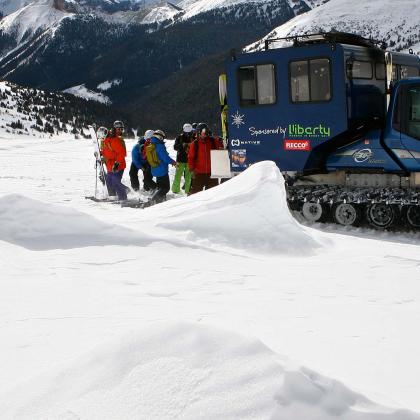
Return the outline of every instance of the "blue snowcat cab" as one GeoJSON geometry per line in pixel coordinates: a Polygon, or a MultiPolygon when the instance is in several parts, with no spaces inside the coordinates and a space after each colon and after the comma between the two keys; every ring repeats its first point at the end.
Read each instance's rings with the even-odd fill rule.
{"type": "Polygon", "coordinates": [[[234,51],[226,62],[226,76],[222,77],[221,89],[222,119],[225,123],[224,131],[230,150],[232,172],[240,172],[253,163],[265,160],[273,160],[285,176],[290,208],[301,211],[309,221],[320,221],[331,217],[340,224],[349,225],[360,224],[365,218],[374,227],[387,228],[404,218],[412,227],[420,228],[420,59],[417,55],[387,52],[382,43],[345,33],[325,33],[281,39],[265,40],[265,50],[237,55],[234,51]],[[269,48],[278,41],[293,41],[293,46],[282,48],[269,48]]]}

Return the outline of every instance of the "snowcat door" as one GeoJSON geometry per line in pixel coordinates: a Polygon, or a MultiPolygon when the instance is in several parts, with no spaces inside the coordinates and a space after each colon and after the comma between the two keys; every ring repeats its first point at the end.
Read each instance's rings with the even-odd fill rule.
{"type": "Polygon", "coordinates": [[[385,135],[385,143],[394,153],[408,172],[420,172],[420,78],[416,78],[399,82],[395,86],[394,97],[390,100],[393,105],[392,112],[388,113],[387,129],[385,135]]]}
{"type": "Polygon", "coordinates": [[[385,55],[386,75],[386,109],[388,109],[389,108],[390,98],[391,89],[392,79],[393,70],[392,55],[390,52],[386,52],[385,55]]]}
{"type": "Polygon", "coordinates": [[[420,78],[417,83],[411,83],[402,86],[402,99],[401,122],[401,142],[415,159],[417,163],[417,171],[420,171],[420,78]]]}
{"type": "Polygon", "coordinates": [[[228,115],[227,92],[227,78],[226,74],[219,75],[219,98],[220,102],[221,122],[222,136],[225,148],[227,146],[228,132],[228,115]]]}

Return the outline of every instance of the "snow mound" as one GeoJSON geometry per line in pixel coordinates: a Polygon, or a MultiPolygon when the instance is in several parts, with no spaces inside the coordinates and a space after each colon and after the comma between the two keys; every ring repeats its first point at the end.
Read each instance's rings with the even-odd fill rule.
{"type": "Polygon", "coordinates": [[[277,166],[272,162],[267,161],[255,164],[238,176],[214,188],[189,197],[187,199],[170,201],[163,206],[158,226],[168,229],[187,232],[187,239],[211,245],[216,244],[233,248],[239,248],[255,252],[272,253],[282,253],[292,255],[306,255],[311,254],[321,246],[308,229],[300,225],[291,215],[286,202],[286,194],[284,186],[284,180],[277,166]]]}
{"type": "Polygon", "coordinates": [[[31,419],[156,419],[264,419],[281,420],[285,419],[324,420],[336,419],[347,420],[419,420],[420,416],[403,410],[393,410],[378,406],[359,394],[353,392],[339,382],[322,376],[305,368],[297,367],[277,355],[259,341],[205,326],[185,323],[172,323],[168,325],[159,325],[117,338],[78,358],[70,364],[51,371],[0,397],[0,412],[8,418],[31,419]]]}
{"type": "Polygon", "coordinates": [[[136,245],[143,246],[151,243],[151,237],[120,227],[102,222],[89,215],[64,207],[48,204],[19,195],[7,195],[0,198],[0,240],[34,250],[66,249],[104,245],[136,245]]]}

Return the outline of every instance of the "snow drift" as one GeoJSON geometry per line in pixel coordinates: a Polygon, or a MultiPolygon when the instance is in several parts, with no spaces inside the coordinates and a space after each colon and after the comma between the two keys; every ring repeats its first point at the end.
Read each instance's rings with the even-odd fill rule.
{"type": "Polygon", "coordinates": [[[142,246],[150,244],[153,240],[149,236],[132,231],[126,228],[101,222],[93,217],[75,210],[56,205],[48,204],[19,195],[7,195],[0,198],[0,240],[1,240],[33,250],[67,249],[91,246],[114,245],[138,245],[142,246]]]}
{"type": "Polygon", "coordinates": [[[305,368],[296,367],[273,352],[259,341],[209,327],[186,323],[172,323],[157,325],[105,343],[96,349],[75,360],[70,364],[37,378],[15,390],[12,394],[0,396],[0,412],[8,418],[31,419],[143,419],[269,419],[276,420],[291,419],[314,420],[318,419],[365,420],[419,420],[420,416],[405,410],[393,410],[378,406],[359,394],[353,392],[337,381],[322,376],[305,368]]]}
{"type": "Polygon", "coordinates": [[[320,245],[309,230],[300,225],[292,216],[287,206],[284,180],[277,166],[272,162],[265,161],[254,165],[235,178],[214,188],[189,197],[182,200],[173,200],[163,206],[159,218],[158,226],[173,230],[186,232],[187,239],[206,244],[214,244],[231,248],[238,248],[256,252],[283,253],[291,255],[305,255],[312,254],[320,245]]]}

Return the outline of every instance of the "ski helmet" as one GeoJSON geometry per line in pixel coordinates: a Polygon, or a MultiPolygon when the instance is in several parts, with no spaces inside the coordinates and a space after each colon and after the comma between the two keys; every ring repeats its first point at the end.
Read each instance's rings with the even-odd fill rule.
{"type": "Polygon", "coordinates": [[[117,120],[113,123],[113,127],[116,129],[124,129],[124,125],[122,121],[117,120]]]}
{"type": "Polygon", "coordinates": [[[102,126],[98,128],[97,133],[97,137],[100,139],[105,139],[108,133],[108,129],[105,127],[102,126]]]}
{"type": "Polygon", "coordinates": [[[205,129],[205,131],[206,136],[209,132],[209,128],[207,124],[202,122],[197,125],[197,130],[198,134],[201,134],[205,129]]]}
{"type": "Polygon", "coordinates": [[[191,124],[187,123],[186,122],[183,126],[183,132],[187,133],[191,133],[193,130],[193,128],[191,124]]]}
{"type": "Polygon", "coordinates": [[[164,140],[166,136],[164,132],[161,130],[155,130],[153,134],[153,136],[161,140],[164,140]]]}
{"type": "Polygon", "coordinates": [[[147,140],[151,138],[153,136],[154,130],[149,130],[151,129],[147,130],[146,130],[144,134],[144,139],[147,140]]]}

